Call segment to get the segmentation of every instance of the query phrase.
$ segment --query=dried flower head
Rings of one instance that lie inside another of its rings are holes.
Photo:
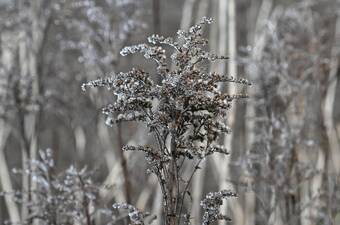
[[[160,156],[171,156],[164,142],[171,133],[175,138],[177,156],[192,156],[203,157],[216,151],[218,152],[227,153],[226,149],[214,143],[220,134],[231,132],[226,123],[227,110],[231,107],[231,102],[236,99],[247,97],[246,95],[231,95],[223,93],[218,89],[218,84],[222,82],[232,82],[247,85],[251,83],[244,79],[239,79],[214,73],[207,73],[199,65],[205,60],[212,61],[225,58],[206,52],[203,48],[208,42],[202,35],[202,26],[211,22],[211,19],[204,18],[202,22],[186,31],[179,31],[177,41],[157,35],[153,35],[147,39],[151,44],[168,45],[174,49],[171,58],[176,67],[172,71],[166,61],[167,57],[165,50],[160,46],[154,46],[143,44],[123,48],[121,52],[123,56],[136,53],[142,53],[144,57],[155,61],[157,66],[157,75],[161,77],[161,84],[155,84],[148,73],[141,69],[134,68],[130,71],[114,74],[107,78],[91,81],[82,85],[83,91],[88,87],[107,87],[115,97],[115,101],[104,108],[103,113],[107,115],[107,124],[111,126],[116,122],[125,121],[142,121],[147,125],[151,132],[155,133],[160,142]]]

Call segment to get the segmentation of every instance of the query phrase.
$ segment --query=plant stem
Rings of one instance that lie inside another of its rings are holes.
[[[123,172],[124,180],[124,186],[126,202],[129,203],[131,203],[131,189],[129,177],[127,165],[126,158],[125,158],[123,150],[122,151],[123,145],[122,130],[121,125],[119,122],[117,125],[118,131],[117,129],[118,135],[119,154],[120,158],[121,166]]]

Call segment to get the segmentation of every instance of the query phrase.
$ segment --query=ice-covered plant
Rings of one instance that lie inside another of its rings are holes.
[[[189,186],[195,172],[199,169],[199,165],[206,156],[216,153],[229,154],[226,148],[217,144],[218,138],[221,134],[231,132],[226,123],[227,113],[231,106],[231,102],[237,99],[247,97],[243,94],[230,94],[222,93],[218,87],[221,82],[231,82],[246,85],[251,85],[246,79],[238,79],[213,72],[208,73],[204,63],[220,59],[226,59],[226,57],[214,55],[204,50],[204,46],[209,42],[202,35],[203,25],[211,23],[211,19],[204,18],[199,24],[192,27],[187,31],[178,31],[176,40],[156,35],[147,38],[150,44],[141,44],[123,48],[121,52],[123,56],[136,53],[142,53],[146,59],[154,60],[157,67],[156,74],[161,80],[160,84],[156,84],[152,79],[149,73],[139,68],[134,68],[130,71],[126,72],[115,73],[106,78],[91,81],[86,83],[81,87],[85,90],[89,87],[107,87],[112,93],[114,98],[112,103],[103,108],[103,113],[108,116],[106,122],[110,127],[115,123],[126,121],[135,121],[144,123],[155,138],[157,146],[124,146],[125,151],[141,151],[146,153],[146,159],[150,172],[157,176],[162,192],[164,224],[169,225],[180,224],[182,219],[190,218],[189,214],[185,213],[184,200],[189,193]],[[182,167],[187,160],[193,163],[192,174],[188,177],[184,177]],[[170,57],[175,68],[171,69],[166,51],[161,45],[166,45],[174,50]]]

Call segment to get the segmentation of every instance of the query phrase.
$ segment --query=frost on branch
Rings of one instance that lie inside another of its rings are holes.
[[[230,221],[231,219],[230,218],[226,216],[221,214],[219,211],[223,203],[223,200],[232,197],[237,197],[237,195],[233,192],[229,190],[223,190],[221,191],[215,192],[211,192],[207,194],[200,204],[204,211],[202,222],[202,225],[209,225],[209,224],[218,220],[225,220]]]
[[[131,222],[131,224],[139,225],[143,225],[145,224],[144,219],[149,215],[148,213],[144,213],[140,211],[135,207],[129,204],[125,203],[116,203],[111,206],[115,209],[120,210],[125,210],[128,212],[128,216]]]
[[[105,87],[112,91],[113,95],[116,96],[116,101],[112,104],[107,105],[103,110],[103,113],[108,116],[106,121],[107,125],[111,126],[115,123],[121,121],[142,121],[146,120],[146,112],[151,109],[152,105],[152,101],[154,97],[154,93],[152,91],[153,82],[150,78],[148,74],[142,70],[134,69],[126,73],[122,73],[115,74],[110,77],[103,79],[94,80],[82,85],[82,89],[84,90],[88,87]]]

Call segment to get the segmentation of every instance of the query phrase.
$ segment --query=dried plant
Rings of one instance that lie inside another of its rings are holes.
[[[12,171],[19,174],[27,174],[31,180],[35,182],[35,187],[29,190],[20,191],[13,193],[2,193],[5,194],[14,194],[16,201],[28,209],[29,215],[20,224],[30,224],[39,220],[39,224],[68,224],[72,223],[91,224],[91,216],[92,214],[90,204],[93,204],[97,197],[98,188],[92,181],[91,176],[93,175],[93,171],[89,171],[85,168],[79,171],[74,166],[70,166],[67,170],[59,174],[54,173],[55,165],[51,148],[44,151],[39,151],[39,159],[28,161],[29,166],[26,167],[30,170],[20,170],[16,169]],[[26,194],[32,196],[29,200],[25,198]]]
[[[29,170],[14,169],[13,172],[17,174],[25,173],[35,182],[35,186],[30,190],[7,192],[0,193],[0,195],[10,195],[17,203],[22,204],[28,209],[29,215],[22,221],[18,224],[29,224],[38,223],[44,225],[78,224],[91,225],[95,224],[95,218],[100,217],[102,221],[107,221],[100,224],[116,224],[127,216],[132,224],[145,224],[143,220],[151,214],[141,212],[136,208],[127,204],[120,204],[116,203],[111,207],[108,208],[100,205],[101,200],[98,195],[100,186],[91,179],[95,176],[95,171],[89,170],[85,167],[79,170],[73,165],[60,173],[56,173],[55,162],[53,158],[53,153],[51,149],[39,152],[39,158],[36,160],[27,161]],[[127,210],[129,214],[117,213],[117,210]],[[31,195],[32,197],[28,202],[25,195]],[[12,221],[6,221],[5,224],[13,224]]]
[[[127,72],[114,73],[109,77],[88,82],[82,85],[83,90],[89,87],[107,87],[114,96],[114,102],[103,108],[103,112],[107,117],[106,124],[110,126],[123,121],[135,121],[144,123],[155,137],[157,146],[124,146],[124,151],[141,151],[145,153],[149,171],[157,176],[162,192],[164,224],[169,225],[181,224],[182,218],[186,219],[191,217],[185,211],[184,200],[189,193],[189,186],[194,174],[199,168],[200,163],[209,155],[216,153],[228,154],[227,149],[217,144],[218,137],[222,134],[231,132],[226,124],[227,114],[233,100],[248,97],[243,94],[230,95],[223,93],[218,89],[218,85],[223,82],[231,82],[246,85],[251,85],[246,79],[237,79],[216,73],[207,73],[203,63],[220,59],[226,59],[226,57],[215,55],[205,51],[204,47],[208,42],[202,35],[202,29],[205,24],[211,23],[211,19],[204,18],[199,24],[192,27],[187,31],[179,30],[177,40],[156,35],[148,38],[149,43],[154,45],[142,44],[123,48],[121,52],[123,56],[136,53],[142,53],[145,58],[155,61],[157,67],[156,74],[162,80],[159,85],[154,83],[149,73],[139,68],[135,68]],[[193,161],[192,174],[186,178],[181,170],[185,161]],[[167,45],[174,50],[170,57],[175,67],[172,71],[168,65],[166,51],[159,45]],[[226,194],[219,197],[227,197]]]

